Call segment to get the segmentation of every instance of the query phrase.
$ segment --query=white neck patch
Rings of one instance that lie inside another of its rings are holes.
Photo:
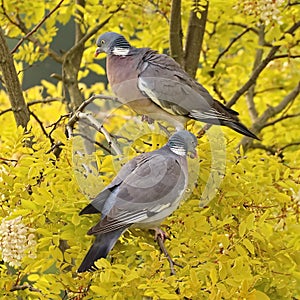
[[[126,49],[119,47],[114,47],[113,51],[111,52],[115,55],[120,56],[124,56],[128,55],[129,51],[130,51],[130,49]]]
[[[180,147],[176,147],[172,146],[174,147],[170,147],[170,150],[174,153],[180,156],[185,156],[186,154],[186,152],[184,148]]]

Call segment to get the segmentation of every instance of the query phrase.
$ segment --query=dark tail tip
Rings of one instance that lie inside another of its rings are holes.
[[[114,246],[120,236],[126,228],[127,227],[125,227],[114,231],[100,234],[97,235],[94,243],[91,247],[86,255],[77,271],[79,273],[88,271],[93,272],[91,271],[95,271],[98,269],[95,265],[94,262],[101,258],[106,258],[108,254]]]
[[[227,122],[224,125],[229,127],[237,132],[241,134],[252,138],[257,140],[261,140],[245,126],[242,123],[238,122]]]

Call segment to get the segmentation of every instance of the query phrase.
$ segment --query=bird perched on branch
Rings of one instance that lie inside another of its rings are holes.
[[[97,47],[95,55],[103,52],[107,54],[107,72],[108,80],[113,91],[120,100],[139,114],[148,116],[153,119],[159,119],[167,121],[178,129],[183,129],[185,124],[188,119],[192,119],[197,120],[211,124],[227,126],[240,133],[255,139],[259,139],[239,121],[237,112],[225,106],[213,98],[205,88],[185,72],[177,62],[170,57],[164,54],[159,54],[155,51],[148,48],[134,48],[122,35],[112,32],[108,32],[101,35],[97,40]]]
[[[117,241],[121,234],[131,226],[155,229],[168,216],[177,208],[186,188],[188,181],[187,155],[190,151],[194,156],[196,152],[197,138],[191,133],[184,130],[177,132],[171,137],[166,145],[157,150],[139,155],[131,160],[122,167],[117,175],[109,185],[93,199],[94,200],[80,212],[80,215],[89,214],[101,213],[101,218],[99,222],[87,232],[90,235],[95,235],[96,239],[80,266],[77,272],[92,271],[97,269],[94,263],[98,259],[106,257]]]

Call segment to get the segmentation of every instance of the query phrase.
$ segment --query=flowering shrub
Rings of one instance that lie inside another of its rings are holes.
[[[21,266],[22,260],[25,256],[27,256],[33,259],[36,258],[35,249],[36,242],[33,229],[29,228],[22,223],[22,217],[21,216],[11,219],[3,218],[0,227],[0,250],[2,253],[2,257],[3,261],[8,263],[11,267],[17,267]]]

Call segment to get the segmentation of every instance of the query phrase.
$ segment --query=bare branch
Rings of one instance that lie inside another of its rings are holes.
[[[170,54],[182,67],[183,65],[183,50],[182,39],[183,37],[181,19],[181,0],[173,0],[171,6],[170,28],[169,38],[170,40]]]
[[[10,290],[11,292],[16,291],[28,289],[31,291],[35,292],[42,293],[42,291],[28,284],[23,284],[25,285],[17,285],[13,286]]]
[[[283,54],[281,55],[277,55],[272,58],[272,60],[280,59],[285,58],[293,59],[300,58],[300,55],[293,55],[287,54]]]
[[[227,47],[222,51],[221,51],[216,60],[212,66],[213,69],[215,69],[220,60],[230,49],[234,44],[236,42],[240,39],[247,33],[252,29],[250,28],[246,28],[246,29],[234,38],[231,41]],[[214,71],[212,71],[209,74],[212,78],[214,74]]]
[[[77,133],[72,135],[75,137],[75,136],[79,136],[93,144],[97,145],[97,146],[105,151],[110,154],[112,154],[112,151],[108,148],[99,142],[90,138],[86,135],[80,134],[81,133]]]
[[[76,117],[77,115],[78,120],[86,120],[90,126],[97,130],[97,131],[102,133],[107,141],[109,145],[110,145],[117,155],[121,155],[122,153],[118,146],[112,138],[108,132],[104,127],[104,126],[97,121],[94,117],[89,114],[80,112],[76,112]]]
[[[66,93],[69,94],[72,109],[76,109],[83,101],[83,97],[81,92],[78,86],[78,74],[82,57],[85,42],[92,36],[100,29],[109,22],[109,21],[114,15],[117,12],[121,9],[121,4],[117,9],[111,12],[110,16],[106,18],[103,22],[95,26],[94,28],[84,35],[78,33],[76,39],[77,39],[81,36],[83,37],[65,54],[63,64],[63,68],[62,78]]]
[[[51,144],[53,145],[54,141],[52,137],[48,135],[48,134],[42,122],[34,112],[30,111],[30,115],[32,115],[37,122],[39,124],[42,131],[46,137],[50,139]]]
[[[155,4],[154,0],[149,0],[147,1],[155,7],[155,11],[154,12],[159,14],[165,19],[168,24],[169,24],[169,19],[167,13],[161,10],[159,6],[159,2],[158,0]]]
[[[300,145],[300,142],[293,142],[291,143],[286,145],[280,148],[281,152],[282,151],[289,147],[296,146]]]
[[[88,32],[79,40],[77,44],[72,47],[69,51],[74,51],[74,49],[82,44],[83,44],[88,40],[95,34],[103,27],[107,24],[114,15],[121,10],[122,6],[122,4],[118,6],[118,8],[113,11],[110,12],[110,16],[108,17],[103,21],[99,24],[97,25]]]
[[[86,121],[88,125],[94,128],[98,131],[102,133],[105,137],[107,141],[112,148],[117,154],[121,154],[122,152],[121,151],[110,135],[103,126],[103,125],[99,123],[96,119],[89,115],[85,113],[82,113],[86,106],[92,102],[97,99],[111,100],[115,101],[119,101],[118,98],[106,95],[96,94],[94,95],[93,95],[88,99],[83,102],[77,109],[69,120],[68,124],[66,126],[66,130],[69,138],[73,136],[73,129],[76,122],[80,119],[83,121]]]
[[[268,64],[273,58],[275,54],[279,49],[282,46],[278,45],[272,47],[265,59],[261,61],[261,62],[253,72],[248,80],[233,96],[226,106],[230,107],[235,104],[240,97],[248,90],[250,86],[254,84],[260,74],[265,68]],[[288,33],[292,34],[295,30],[297,30],[300,25],[300,21],[299,21],[292,26],[283,34],[279,40],[285,39],[284,38],[285,34]]]
[[[252,122],[253,122],[257,119],[258,115],[258,113],[256,109],[254,101],[255,89],[255,84],[251,85],[253,86],[250,86],[248,91],[246,95],[246,100],[249,112]],[[253,65],[252,72],[254,71],[261,62],[263,56],[264,50],[260,46],[256,51],[255,59]],[[260,25],[258,31],[258,45],[261,46],[263,45],[265,37],[265,27],[264,25]]]
[[[10,23],[18,27],[19,27],[19,24],[12,19],[6,11],[5,4],[4,5],[4,0],[1,0],[1,6],[3,14],[9,21]]]
[[[265,126],[266,125],[268,120],[284,110],[288,105],[293,102],[300,92],[300,81],[293,90],[283,98],[283,99],[277,106],[273,107],[271,106],[267,109],[265,111],[261,116],[256,119],[251,128],[252,132],[256,134],[262,130]],[[242,145],[245,150],[252,148],[253,145],[253,141],[248,138],[245,137],[241,140],[240,145]]]
[[[283,86],[276,86],[278,87],[274,86],[276,87],[272,87],[261,90],[255,92],[255,95],[261,94],[267,92],[277,90],[283,90],[286,88]]]
[[[111,96],[99,94],[94,94],[88,99],[81,103],[81,104],[77,109],[70,119],[67,126],[72,129],[74,125],[77,121],[78,120],[76,114],[76,112],[83,112],[83,111],[87,105],[94,101],[94,100],[99,99],[108,100],[119,101],[118,98]]]
[[[272,126],[281,121],[287,119],[291,118],[298,117],[300,116],[300,113],[296,113],[298,114],[291,114],[282,116],[273,121],[269,122],[268,122],[264,125],[264,129],[265,128],[269,126]]]
[[[48,99],[34,100],[30,102],[26,103],[27,107],[29,107],[33,105],[40,104],[49,103],[58,101],[62,101],[64,99],[60,98],[46,98]],[[0,112],[0,116],[8,112],[12,112],[15,110],[12,107],[1,111]]]
[[[258,34],[258,30],[252,27],[250,29],[247,24],[240,23],[236,22],[229,22],[228,25],[239,26],[239,27],[247,29],[248,28],[255,33]]]
[[[273,107],[271,106],[267,109],[265,111],[256,121],[253,125],[254,134],[255,133],[259,132],[264,127],[267,122],[267,120],[273,117],[277,114],[284,110],[288,104],[289,105],[299,94],[300,92],[300,81],[295,88],[288,94],[283,98],[283,99],[277,106]]]
[[[279,149],[276,149],[275,147],[263,145],[262,143],[252,143],[251,148],[254,149],[258,149],[265,150],[267,152],[272,154],[273,155],[279,154],[280,153]]]
[[[207,0],[207,4],[203,8],[201,12],[201,18],[199,19],[195,10],[191,10],[190,15],[187,33],[187,37],[185,47],[184,67],[187,72],[191,77],[195,77],[198,66],[200,54],[201,49],[205,32],[206,21],[207,19],[209,2]]]
[[[38,30],[47,19],[59,8],[64,1],[65,0],[61,0],[44,18],[29,32],[23,37],[21,39],[17,44],[11,51],[11,54],[14,54],[17,50],[19,47],[23,42],[25,40]]]
[[[5,37],[1,28],[0,29],[0,54],[1,52],[0,66],[8,95],[14,115],[16,122],[17,126],[21,126],[25,129],[30,118],[29,112],[25,102],[21,87],[14,64],[14,62],[11,54],[10,54],[8,46],[6,42]]]

